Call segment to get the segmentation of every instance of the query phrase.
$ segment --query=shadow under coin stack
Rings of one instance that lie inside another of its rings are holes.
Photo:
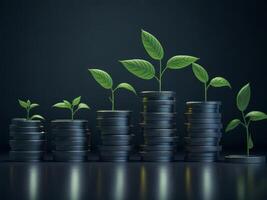
[[[51,122],[52,126],[53,150],[53,157],[55,161],[75,161],[79,162],[86,161],[88,156],[90,140],[90,135],[88,127],[88,121],[84,120],[55,120]]]
[[[187,122],[186,124],[187,128],[188,136],[184,138],[185,140],[185,146],[186,154],[185,159],[186,161],[201,162],[214,162],[219,159],[219,154],[221,150],[221,146],[219,144],[221,137],[221,131],[222,127],[220,109],[221,102],[187,102],[187,111],[185,114],[187,118]]]
[[[43,160],[45,152],[46,142],[45,137],[45,133],[43,127],[42,122],[38,120],[29,120],[17,118],[16,119],[12,119],[12,122],[10,126],[10,138],[9,142],[11,149],[10,154],[9,152],[10,160],[15,161],[39,161]]]
[[[143,104],[143,111],[141,114],[142,120],[141,124],[142,130],[144,137],[144,144],[141,148],[141,152],[142,160],[146,161],[163,162],[169,162],[174,160],[175,153],[176,149],[177,140],[176,129],[176,102],[175,93],[170,91],[159,92],[149,91],[144,91],[146,92],[141,92]]]
[[[132,150],[131,141],[132,136],[131,133],[131,111],[113,111],[103,110],[101,111],[97,111],[97,115],[98,127],[100,131],[102,145],[99,146],[100,154],[100,158],[102,161],[119,162],[125,162],[129,160],[130,152]]]

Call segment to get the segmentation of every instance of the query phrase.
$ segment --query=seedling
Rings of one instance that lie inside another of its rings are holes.
[[[230,84],[225,78],[221,77],[215,77],[210,80],[210,83],[209,80],[209,76],[206,70],[200,65],[196,63],[192,63],[192,68],[193,72],[197,79],[203,83],[204,83],[204,98],[206,102],[207,100],[207,95],[208,89],[210,86],[215,87],[227,87],[231,88],[231,86]]]
[[[88,69],[91,74],[93,77],[102,87],[111,91],[111,95],[109,98],[110,101],[112,105],[112,110],[116,109],[115,108],[115,99],[114,95],[116,91],[120,88],[128,90],[136,94],[136,92],[134,88],[130,84],[126,83],[121,83],[116,86],[118,87],[113,88],[113,81],[110,75],[106,72],[102,70],[96,69]]]
[[[251,122],[256,121],[267,119],[267,115],[263,112],[259,111],[253,111],[249,112],[246,114],[244,113],[248,106],[250,101],[251,93],[250,85],[249,83],[247,84],[241,88],[237,95],[236,100],[236,104],[238,109],[241,113],[242,117],[242,119],[234,119],[230,121],[225,130],[225,132],[228,132],[234,129],[239,125],[241,125],[245,128],[246,132],[246,153],[248,157],[249,155],[250,151],[253,147],[254,146],[251,134],[249,130],[249,126]]]
[[[44,116],[43,118],[42,116],[37,114],[35,115],[30,116],[30,113],[31,109],[32,109],[39,106],[39,104],[35,103],[31,103],[31,101],[29,100],[26,101],[25,99],[25,101],[18,99],[19,105],[26,110],[26,120],[30,120],[39,119],[44,120]]]
[[[62,101],[64,102],[60,102],[53,105],[53,107],[57,108],[68,109],[71,111],[71,117],[72,121],[74,119],[74,115],[76,114],[78,110],[83,109],[90,109],[90,108],[87,104],[83,103],[81,103],[81,96],[78,97],[72,100],[72,102],[65,100]]]
[[[192,56],[184,55],[177,55],[170,58],[167,62],[166,66],[164,68],[162,65],[162,61],[164,56],[164,52],[163,48],[161,44],[156,37],[149,33],[143,30],[141,30],[141,37],[143,45],[146,51],[150,57],[158,62],[159,62],[159,69],[157,74],[156,74],[154,66],[149,62],[145,60],[141,59],[122,60],[120,61],[125,68],[130,72],[139,78],[147,80],[155,78],[157,80],[159,87],[159,91],[163,90],[162,89],[162,79],[164,74],[167,69],[182,69],[190,65],[198,60],[198,58]]]

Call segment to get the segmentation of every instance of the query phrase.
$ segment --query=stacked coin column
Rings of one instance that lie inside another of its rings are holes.
[[[85,120],[55,120],[51,122],[52,126],[53,148],[53,156],[55,161],[76,161],[80,162],[82,161],[86,161],[88,156],[90,140],[90,133],[88,127],[88,122]]]
[[[10,127],[10,138],[9,143],[11,148],[10,155],[10,160],[17,161],[39,161],[43,160],[45,151],[46,143],[44,128],[41,121],[35,120],[30,120],[22,119],[16,118],[18,119],[13,119],[11,124]]]
[[[188,136],[184,138],[186,144],[185,148],[186,152],[185,161],[205,162],[213,162],[217,160],[222,147],[219,144],[221,137],[221,130],[222,126],[221,119],[220,108],[221,102],[187,102],[187,110],[185,114],[187,118],[187,124],[186,122]]]
[[[147,92],[141,92],[143,104],[143,111],[141,114],[142,120],[141,124],[142,130],[144,137],[144,144],[141,152],[142,160],[147,161],[162,161],[168,162],[174,160],[175,153],[177,140],[176,129],[176,102],[175,93],[170,91],[159,92],[147,91]]]
[[[103,110],[101,111],[97,111],[97,115],[98,127],[100,131],[101,137],[101,141],[102,145],[99,146],[100,153],[100,157],[102,161],[118,162],[125,162],[129,160],[130,152],[132,148],[131,143],[132,134],[131,136],[131,111],[107,111]]]

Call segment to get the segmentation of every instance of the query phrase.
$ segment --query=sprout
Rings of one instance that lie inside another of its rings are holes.
[[[238,109],[241,113],[242,117],[242,119],[234,119],[229,122],[224,132],[228,132],[234,129],[241,124],[245,129],[246,131],[246,150],[247,156],[249,156],[249,152],[253,147],[254,146],[251,134],[249,130],[249,126],[252,121],[258,121],[262,120],[267,119],[267,115],[263,112],[259,111],[254,111],[248,112],[246,115],[244,112],[249,104],[250,100],[251,92],[250,85],[249,83],[247,84],[241,88],[237,95],[236,100],[236,104]]]
[[[192,67],[193,72],[197,79],[203,83],[204,83],[205,92],[204,97],[205,101],[207,101],[207,95],[208,89],[210,86],[215,87],[227,87],[231,88],[231,86],[229,82],[224,78],[222,77],[216,77],[210,80],[210,83],[209,80],[209,76],[206,70],[200,65],[196,63],[194,63],[193,62]]]
[[[96,69],[88,69],[91,74],[93,77],[103,88],[108,89],[111,91],[111,95],[109,98],[109,99],[111,102],[112,106],[112,110],[116,109],[115,108],[115,99],[114,95],[115,91],[120,88],[128,90],[136,94],[136,92],[134,88],[130,84],[126,83],[121,83],[116,86],[118,87],[113,88],[113,81],[110,75],[106,72],[102,70]]]
[[[164,56],[164,51],[162,46],[156,37],[149,33],[143,30],[141,30],[141,37],[143,45],[146,51],[151,58],[155,60],[159,63],[159,69],[157,74],[156,74],[154,66],[149,62],[145,60],[141,59],[137,59],[123,60],[119,61],[129,72],[142,79],[147,80],[154,78],[157,80],[159,87],[159,91],[163,90],[162,89],[162,79],[164,74],[167,69],[182,69],[189,66],[198,60],[198,58],[192,56],[184,55],[178,55],[174,56],[168,60],[166,65],[165,68],[162,64],[162,60]]]
[[[43,118],[42,116],[37,114],[30,116],[30,113],[31,109],[32,109],[39,106],[39,104],[35,103],[31,103],[31,101],[29,100],[26,101],[25,99],[25,101],[18,99],[19,105],[26,110],[26,120],[32,120],[37,119],[44,120],[44,116]]]
[[[71,117],[72,121],[74,119],[74,115],[76,114],[78,110],[83,109],[90,109],[90,108],[87,104],[79,102],[81,101],[81,96],[78,97],[72,100],[72,102],[66,101],[68,100],[63,100],[63,102],[60,102],[53,105],[53,107],[57,108],[68,109],[71,111]]]

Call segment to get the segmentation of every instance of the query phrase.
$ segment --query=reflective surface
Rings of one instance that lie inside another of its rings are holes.
[[[137,162],[125,163],[104,163],[98,162],[76,163],[56,163],[52,162],[40,163],[14,163],[0,162],[0,199],[26,199],[30,200],[43,199],[62,199],[66,200],[93,199],[113,199],[117,200],[132,199],[157,199],[161,200],[172,199],[203,199],[207,200],[222,199],[267,199],[267,165],[244,165],[220,163],[207,164],[174,162],[175,163],[141,163]]]

